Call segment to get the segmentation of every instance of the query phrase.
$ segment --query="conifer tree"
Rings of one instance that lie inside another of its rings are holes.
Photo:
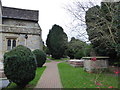
[[[51,28],[47,37],[46,44],[49,49],[51,54],[53,58],[57,59],[61,59],[59,58],[63,57],[63,55],[65,51],[66,47],[67,49],[67,44],[68,38],[65,32],[64,32],[62,27],[58,25],[54,24],[56,25],[53,25],[52,30]]]

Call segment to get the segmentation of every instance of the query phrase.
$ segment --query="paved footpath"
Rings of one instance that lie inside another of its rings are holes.
[[[39,81],[38,82],[38,83],[35,88],[62,88],[62,84],[61,83],[58,69],[57,64],[60,62],[50,61],[52,62],[48,63],[45,64],[46,68],[41,77]]]

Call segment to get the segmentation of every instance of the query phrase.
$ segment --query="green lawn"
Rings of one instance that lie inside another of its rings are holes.
[[[24,90],[25,90],[29,89],[27,90],[34,88],[36,85],[42,74],[46,67],[47,66],[45,66],[41,68],[37,68],[36,72],[36,76],[35,76],[34,80],[33,80],[28,84]],[[12,83],[6,88],[5,89],[7,90],[9,88],[15,89],[19,89],[19,87],[16,87],[18,86],[14,83]],[[23,89],[22,88],[22,90],[23,90]]]
[[[53,58],[49,56],[47,56],[47,58],[52,60]]]
[[[50,60],[46,60],[46,63],[50,63],[51,61]]]
[[[47,58],[55,61],[62,61],[69,60],[69,58],[67,58],[55,59],[49,56],[47,56]]]
[[[69,58],[63,58],[59,59],[54,59],[54,61],[62,61],[69,60]]]
[[[94,81],[96,74],[94,73],[88,73],[83,70],[83,68],[75,68],[64,62],[63,63],[59,63],[58,66],[60,74],[62,84],[64,88],[96,88],[98,87],[103,88],[107,88],[111,86],[115,88],[118,88],[118,78],[116,74],[116,76],[114,75],[112,76],[104,74],[101,74],[99,80],[98,78],[98,82],[102,85],[96,85],[94,82]]]

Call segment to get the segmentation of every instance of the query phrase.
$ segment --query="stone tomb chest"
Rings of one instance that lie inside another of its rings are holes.
[[[81,58],[84,60],[84,67],[85,71],[89,72],[93,72],[93,70],[102,69],[108,68],[108,61],[109,57],[94,57],[97,59],[95,61],[91,60],[93,57],[85,57]]]
[[[69,60],[68,63],[73,66],[76,67],[83,67],[83,64],[84,60],[80,60],[74,59],[73,60]]]

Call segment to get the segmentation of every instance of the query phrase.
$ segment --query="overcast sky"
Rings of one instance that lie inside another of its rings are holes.
[[[68,27],[69,25],[69,23],[71,23],[73,19],[72,18],[68,13],[63,7],[65,7],[65,5],[67,5],[71,4],[72,1],[75,1],[73,0],[0,0],[2,1],[2,5],[5,6],[18,8],[27,9],[35,10],[39,10],[39,23],[41,27],[42,31],[42,37],[43,41],[46,41],[47,35],[49,31],[50,28],[51,30],[52,26],[52,25],[57,24],[63,27],[64,30],[67,34],[69,38],[76,35],[77,34],[72,34]],[[88,2],[88,0],[79,0],[81,1]],[[98,3],[102,0],[97,0],[98,4],[100,4]]]

